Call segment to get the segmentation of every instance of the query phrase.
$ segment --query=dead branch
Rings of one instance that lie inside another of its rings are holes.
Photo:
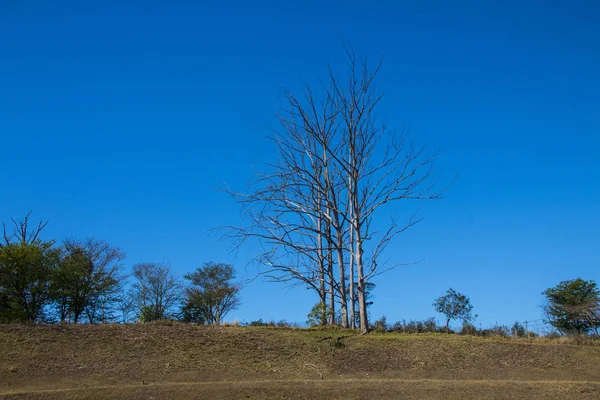
[[[323,380],[323,374],[318,367],[314,364],[305,363],[304,365],[307,367],[314,368],[316,371],[320,376],[321,380]]]

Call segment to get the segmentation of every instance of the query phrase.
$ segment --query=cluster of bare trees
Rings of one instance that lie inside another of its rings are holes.
[[[248,194],[226,189],[243,208],[245,217],[242,226],[224,227],[224,236],[232,241],[236,248],[248,240],[257,239],[262,249],[254,260],[264,266],[260,273],[273,281],[304,285],[315,292],[322,308],[321,322],[355,328],[355,321],[359,319],[361,331],[369,331],[364,287],[373,277],[394,267],[381,260],[382,253],[395,236],[421,220],[413,212],[401,223],[395,218],[382,222],[378,217],[387,206],[402,200],[436,199],[444,190],[437,190],[431,168],[438,152],[427,155],[424,147],[415,147],[406,141],[406,130],[399,133],[389,131],[376,114],[383,94],[376,86],[376,78],[381,66],[381,61],[371,69],[366,59],[358,60],[351,49],[346,49],[348,68],[346,78],[338,78],[330,67],[327,80],[317,88],[305,84],[301,97],[285,90],[286,103],[279,117],[280,128],[275,130],[271,138],[277,149],[278,160],[268,166],[268,172],[255,176]],[[360,318],[355,318],[355,308]]]

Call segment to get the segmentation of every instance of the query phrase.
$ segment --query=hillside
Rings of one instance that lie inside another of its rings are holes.
[[[342,331],[247,327],[202,327],[179,324],[148,324],[144,325],[56,326],[0,325],[0,398],[18,399],[29,398],[59,399],[68,398],[181,398],[401,398],[405,399],[434,398],[518,398],[537,399],[600,398],[600,346],[578,345],[542,339],[530,340],[483,338],[435,334],[408,335],[390,334],[371,334],[363,336]]]

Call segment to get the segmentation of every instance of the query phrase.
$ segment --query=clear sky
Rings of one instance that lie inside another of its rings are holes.
[[[282,99],[281,86],[297,90],[300,79],[313,84],[325,76],[327,63],[342,72],[344,59],[340,38],[352,44],[357,53],[375,59],[386,56],[379,84],[387,93],[380,112],[392,127],[412,126],[411,140],[444,149],[436,168],[446,177],[461,176],[443,200],[420,205],[425,220],[390,245],[387,256],[397,262],[425,259],[420,264],[400,268],[378,279],[372,316],[386,315],[389,321],[436,316],[430,304],[450,286],[470,296],[481,325],[540,319],[541,291],[567,278],[600,279],[600,23],[600,7],[595,1],[506,1],[438,2],[416,1],[265,2],[137,1],[37,1],[1,0],[0,5],[0,141],[2,172],[0,187],[0,221],[19,218],[32,209],[32,218],[50,220],[45,238],[94,236],[120,247],[127,255],[127,269],[137,262],[168,261],[180,275],[207,261],[234,263],[241,278],[253,275],[255,269],[245,267],[253,252],[247,247],[235,255],[227,254],[227,245],[206,234],[213,227],[240,222],[240,209],[217,189],[224,182],[241,189],[260,165],[274,160],[273,148],[266,138]],[[243,305],[227,319],[284,319],[301,322],[316,299],[304,290],[256,281],[242,291]]]

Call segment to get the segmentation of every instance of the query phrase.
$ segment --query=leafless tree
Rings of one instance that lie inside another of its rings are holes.
[[[436,190],[437,181],[432,179],[432,167],[438,152],[426,156],[426,146],[418,147],[406,143],[407,131],[399,133],[389,132],[385,124],[379,122],[375,111],[384,94],[376,88],[375,80],[382,64],[382,60],[371,70],[366,59],[358,61],[353,51],[346,47],[349,72],[347,80],[340,80],[330,71],[329,77],[335,93],[335,98],[343,120],[341,153],[336,149],[332,149],[331,155],[347,176],[350,213],[350,223],[353,235],[350,251],[356,263],[360,317],[360,329],[364,332],[368,331],[368,325],[365,294],[365,284],[369,279],[398,265],[381,266],[378,264],[380,256],[392,239],[421,220],[414,213],[405,223],[400,223],[394,218],[389,222],[385,231],[380,235],[372,228],[374,217],[387,204],[404,200],[420,200],[440,198],[444,190]],[[369,258],[365,257],[366,242],[372,242]]]
[[[183,286],[180,280],[174,276],[170,266],[164,263],[141,263],[133,266],[133,276],[136,280],[132,286],[132,297],[135,299],[140,318],[144,322],[148,322],[172,317],[171,316],[175,307],[179,305],[182,299],[183,290]]]
[[[375,276],[397,266],[381,263],[380,256],[395,236],[421,220],[414,214],[402,224],[394,217],[380,233],[373,227],[375,218],[387,204],[405,200],[438,199],[443,191],[436,191],[431,168],[438,153],[427,156],[425,148],[406,143],[407,132],[396,133],[387,130],[385,124],[380,123],[375,112],[383,96],[376,88],[375,80],[381,66],[381,61],[371,70],[366,59],[358,60],[351,49],[346,48],[348,77],[340,80],[329,68],[328,80],[317,89],[305,84],[302,98],[286,90],[286,105],[279,116],[280,128],[270,137],[276,146],[279,161],[268,165],[268,173],[258,175],[252,183],[250,194],[226,190],[243,207],[245,219],[242,227],[234,226],[224,227],[224,237],[232,239],[235,249],[249,239],[257,239],[264,250],[254,259],[265,267],[262,273],[274,281],[303,284],[317,292],[323,308],[327,302],[330,313],[329,323],[333,323],[336,303],[340,306],[341,327],[354,326],[354,283],[356,278],[358,294],[361,331],[368,331],[365,292],[365,284]]]
[[[69,319],[75,323],[79,321],[80,316],[85,315],[90,323],[107,322],[115,318],[114,312],[118,305],[119,295],[122,282],[125,278],[122,274],[122,262],[126,255],[117,247],[113,247],[105,241],[92,238],[81,240],[72,238],[68,238],[63,240],[61,262],[54,279],[53,290],[60,315],[62,321]]]

